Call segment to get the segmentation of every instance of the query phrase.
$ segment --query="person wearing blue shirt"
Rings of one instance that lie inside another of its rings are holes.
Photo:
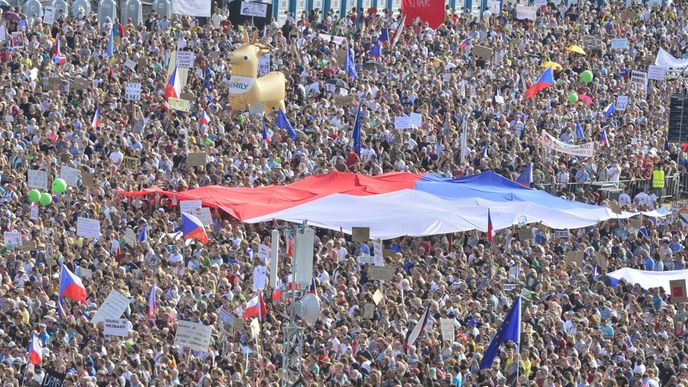
[[[463,376],[461,372],[458,367],[454,367],[454,372],[456,372],[456,373],[452,380],[452,386],[456,387],[460,387],[462,386]]]
[[[648,255],[643,258],[642,262],[645,267],[645,270],[650,271],[654,271],[655,261]]]

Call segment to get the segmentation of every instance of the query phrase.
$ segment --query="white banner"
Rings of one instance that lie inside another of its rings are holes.
[[[258,69],[258,76],[260,77],[266,75],[270,72],[271,68],[271,54],[268,54],[260,56],[259,60]]]
[[[516,8],[516,18],[519,20],[529,19],[530,20],[535,21],[537,17],[537,11],[538,7],[536,6],[527,6],[517,5]]]
[[[255,17],[261,17],[263,18],[267,16],[267,4],[261,3],[245,2],[241,3],[240,15],[244,16]]]
[[[646,289],[661,287],[668,293],[670,290],[670,281],[677,280],[688,279],[688,270],[677,270],[660,272],[652,271],[646,271],[629,268],[623,268],[607,274],[608,276],[618,280],[622,279],[631,284],[637,284]]]
[[[172,12],[176,14],[195,17],[211,17],[211,0],[176,0],[172,2]]]
[[[682,69],[688,66],[688,59],[679,59],[674,57],[662,48],[660,48],[656,56],[655,65],[663,67],[667,69]]]
[[[545,148],[550,151],[554,151],[571,155],[585,157],[594,157],[594,142],[590,142],[582,145],[573,145],[565,143],[555,138],[543,130],[542,133],[542,141]]]
[[[129,321],[126,319],[105,319],[104,322],[104,332],[103,332],[105,336],[112,336],[127,337],[129,334]]]
[[[181,347],[187,347],[195,351],[207,352],[210,342],[212,334],[212,327],[197,323],[182,320],[177,323],[174,345]]]
[[[254,78],[247,77],[235,75],[232,75],[229,81],[229,88],[230,94],[241,94],[245,93],[251,89],[255,80]]]

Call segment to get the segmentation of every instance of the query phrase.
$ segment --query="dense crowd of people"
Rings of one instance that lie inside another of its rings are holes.
[[[581,2],[540,7],[536,21],[517,19],[507,3],[501,14],[474,15],[448,11],[445,23],[434,31],[418,19],[399,30],[400,15],[353,10],[343,18],[311,12],[262,29],[232,25],[224,8],[207,20],[149,14],[140,26],[114,19],[99,26],[95,14],[78,18],[61,14],[49,25],[36,18],[2,16],[5,37],[0,54],[0,203],[2,232],[21,232],[21,245],[2,244],[0,255],[0,380],[3,386],[38,385],[49,375],[64,376],[66,386],[277,386],[283,374],[283,336],[291,299],[262,292],[268,308],[257,335],[241,315],[254,295],[252,284],[260,244],[268,243],[271,229],[289,227],[288,223],[245,225],[214,209],[209,243],[187,242],[174,236],[180,222],[177,203],[166,197],[127,198],[120,193],[157,186],[174,192],[209,185],[252,187],[288,184],[308,176],[335,171],[377,175],[394,170],[459,178],[491,169],[513,180],[532,162],[534,187],[574,200],[607,205],[616,200],[625,211],[652,210],[670,200],[664,186],[652,181],[653,171],[661,170],[667,179],[685,176],[688,149],[666,141],[669,97],[683,86],[683,80],[650,81],[646,88],[630,79],[631,70],[645,71],[661,47],[680,59],[688,39],[687,14],[683,5],[633,5]],[[393,280],[382,287],[356,259],[373,246],[353,242],[350,236],[322,229],[316,232],[314,287],[323,307],[320,319],[306,327],[300,385],[461,386],[688,386],[688,347],[684,342],[688,314],[685,303],[672,302],[667,289],[646,289],[624,283],[613,287],[604,273],[623,267],[660,271],[686,268],[685,231],[681,220],[671,217],[642,219],[642,234],[627,221],[607,221],[560,238],[544,226],[532,225],[533,239],[512,229],[498,231],[492,243],[480,232],[385,241],[386,265],[396,268]],[[230,53],[243,42],[242,27],[271,48],[271,68],[287,76],[286,113],[297,134],[295,139],[275,125],[275,115],[231,111],[229,104]],[[492,368],[480,370],[479,362],[516,295],[523,295],[521,344],[504,344]],[[28,170],[47,170],[48,182],[58,177],[63,166],[79,169],[82,179],[43,207],[29,201]],[[122,317],[130,321],[128,337],[104,337],[103,326],[90,321],[113,289],[131,300]],[[195,52],[194,68],[179,72],[190,111],[172,110],[164,97],[177,48]],[[180,320],[212,325],[213,337],[207,351],[191,351],[173,344]],[[598,141],[593,158],[546,151],[539,140],[543,130],[570,144]],[[86,305],[58,298],[61,264],[81,277],[88,294]],[[524,90],[536,81],[546,61],[558,62],[554,86],[526,100]],[[78,217],[100,220],[100,239],[76,236]],[[351,132],[359,104],[362,108],[362,151],[353,152]],[[395,129],[395,116],[419,112],[423,123],[406,130]],[[429,304],[427,326],[412,346],[403,343]],[[616,199],[595,189],[594,182],[608,182],[624,192]],[[29,344],[34,336],[40,340],[41,364],[29,362]],[[453,319],[456,334],[452,342],[441,334],[440,319]],[[377,60],[369,53],[385,28],[390,36]],[[358,76],[348,75],[344,63],[347,47],[352,46]],[[609,115],[602,112],[621,95],[628,96],[628,106]],[[206,165],[188,167],[186,157],[198,151],[208,154]],[[126,83],[141,83],[140,101],[125,98]],[[584,264],[566,263],[566,251],[584,251]],[[611,50],[611,38],[627,37],[629,48]],[[129,228],[138,236],[144,226],[148,237],[141,242],[126,235]],[[156,311],[148,310],[151,288],[156,287]],[[568,94],[587,95],[590,101],[569,102]],[[580,82],[581,71],[592,71],[593,82]],[[290,271],[284,264],[278,276],[285,285]],[[491,49],[490,56],[478,55],[477,45]],[[567,50],[572,44],[584,48],[587,55]],[[461,134],[465,127],[467,140],[462,150]],[[373,302],[373,316],[363,312]],[[378,288],[384,296],[374,303]]]

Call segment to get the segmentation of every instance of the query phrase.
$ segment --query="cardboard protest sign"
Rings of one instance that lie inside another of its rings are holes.
[[[175,98],[170,97],[168,100],[168,104],[170,109],[184,112],[189,112],[190,108],[190,102],[187,100]]]
[[[518,232],[519,240],[523,241],[528,240],[533,240],[534,238],[534,233],[531,227],[524,227],[518,230]]]
[[[375,293],[374,293],[372,297],[375,304],[377,305],[380,303],[384,296],[380,289],[377,289]]]
[[[477,45],[476,44],[473,48],[472,53],[473,55],[483,59],[487,61],[491,60],[493,57],[493,51],[491,48],[483,46]]]
[[[686,279],[679,279],[670,281],[671,301],[673,303],[678,303],[687,301],[686,286]]]
[[[133,170],[138,168],[140,164],[140,159],[137,157],[128,156],[124,156],[123,160],[123,164],[126,169]]]
[[[577,267],[579,268],[583,266],[584,260],[584,253],[581,251],[568,251],[566,254],[566,264],[568,265],[572,263],[576,263]]]
[[[366,319],[371,319],[374,317],[375,305],[375,304],[370,303],[366,303],[364,307],[363,318]]]
[[[85,171],[82,175],[82,183],[84,188],[90,188],[95,189],[96,185],[94,179],[93,174],[86,172]]]
[[[393,279],[395,272],[394,267],[388,266],[370,266],[368,269],[368,277],[372,280],[389,281]]]
[[[189,348],[194,351],[207,352],[212,336],[212,327],[197,323],[181,320],[177,324],[175,339],[173,344],[180,347]]]
[[[196,152],[194,153],[189,153],[186,160],[186,165],[190,167],[203,166],[206,164],[207,156],[206,152]]]
[[[66,166],[62,166],[60,172],[60,178],[64,179],[68,186],[74,187],[78,186],[80,178],[80,172],[78,169]]]
[[[370,228],[368,227],[352,227],[352,240],[356,242],[360,242],[362,243],[367,242],[370,238]]]

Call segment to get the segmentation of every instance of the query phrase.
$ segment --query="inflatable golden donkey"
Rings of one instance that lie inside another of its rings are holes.
[[[230,98],[230,106],[233,111],[241,111],[249,109],[253,106],[263,104],[265,114],[273,112],[280,108],[286,112],[284,101],[285,97],[286,79],[282,72],[271,72],[264,76],[258,77],[259,57],[272,51],[272,46],[256,42],[257,34],[255,34],[250,42],[248,34],[244,29],[243,34],[243,44],[230,54],[229,62],[232,66],[229,84]]]

